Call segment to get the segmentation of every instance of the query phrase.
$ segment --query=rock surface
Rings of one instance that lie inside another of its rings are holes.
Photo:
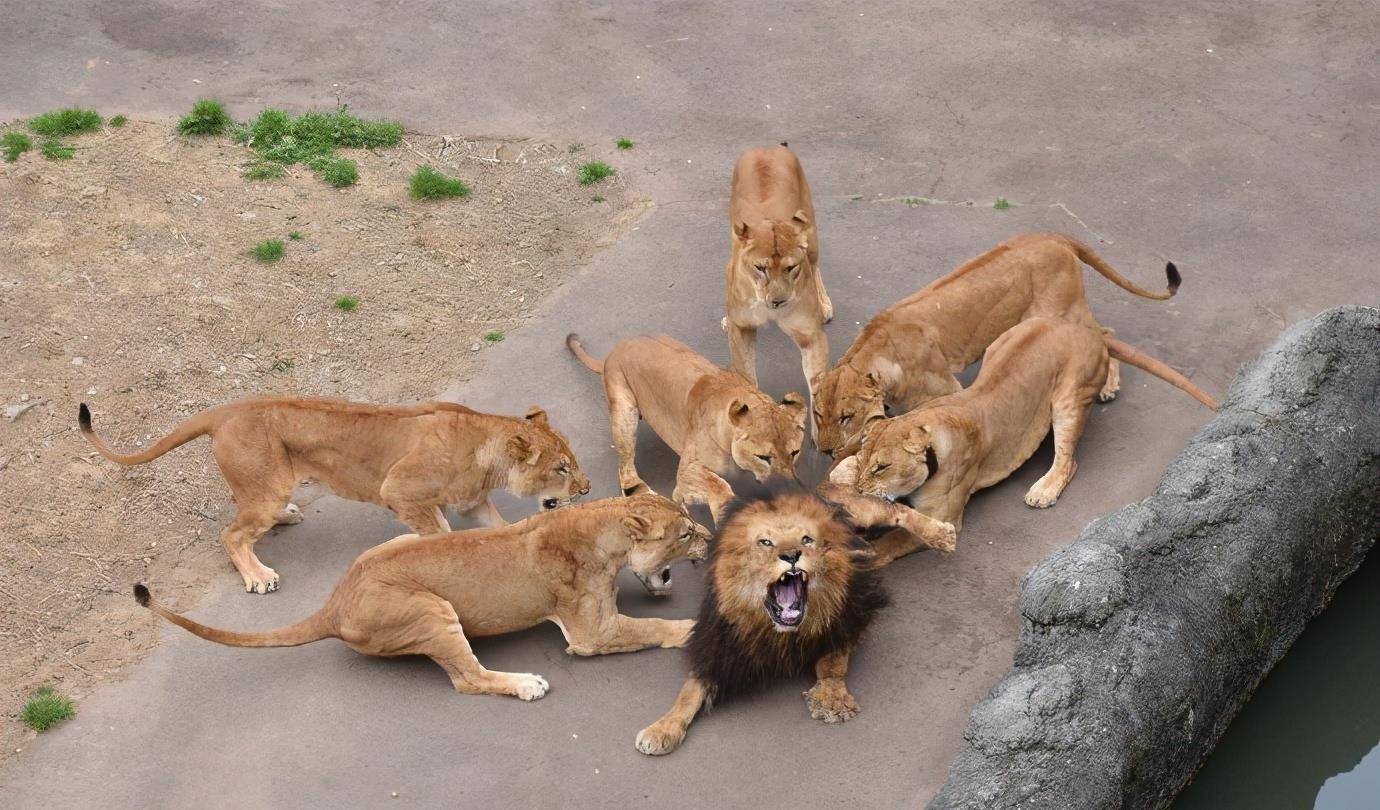
[[[973,711],[962,749],[931,808],[1005,808],[1012,807],[1135,808],[1166,807],[1195,772],[1257,685],[1380,537],[1380,310],[1342,306],[1298,324],[1238,375],[1221,410],[1171,464],[1154,496],[1091,523],[1074,543],[1043,561],[1025,578],[1019,604],[1025,623],[1012,670]]]

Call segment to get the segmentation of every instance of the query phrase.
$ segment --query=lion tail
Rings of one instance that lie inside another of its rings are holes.
[[[1127,363],[1160,378],[1181,389],[1210,409],[1215,411],[1219,407],[1217,401],[1181,374],[1163,362],[1146,354],[1137,348],[1108,335],[1103,336],[1111,357]]]
[[[166,608],[153,598],[148,588],[143,583],[134,584],[134,596],[140,605],[146,607],[164,619],[185,629],[198,636],[224,645],[242,647],[280,647],[297,646],[337,636],[326,615],[326,607],[300,622],[276,630],[259,633],[244,633],[213,628],[199,623]]]
[[[1175,295],[1181,283],[1181,276],[1173,262],[1166,263],[1167,290],[1163,292],[1152,292],[1135,284],[1123,276],[1099,257],[1092,249],[1078,240],[1066,235],[1059,236],[1082,262],[1090,266],[1100,274],[1121,288],[1141,297],[1156,300],[1167,300]]]
[[[565,340],[566,345],[573,355],[592,371],[602,375],[603,371],[603,363],[590,355],[585,349],[581,340],[578,335],[574,333],[570,333]]]
[[[210,411],[204,411],[195,415],[182,423],[171,432],[142,452],[127,455],[119,453],[106,444],[93,430],[91,413],[86,403],[80,403],[78,416],[80,431],[102,456],[112,461],[126,465],[135,465],[148,462],[192,440],[210,432],[215,425],[216,419]]]

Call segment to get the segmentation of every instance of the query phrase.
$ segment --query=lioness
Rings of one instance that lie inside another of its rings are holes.
[[[638,474],[634,462],[637,423],[641,417],[680,458],[673,498],[678,503],[707,503],[717,522],[722,507],[733,498],[733,490],[722,477],[736,466],[764,482],[773,475],[795,478],[794,466],[804,440],[805,403],[798,393],[787,393],[778,405],[740,374],[723,370],[670,336],[642,336],[621,340],[601,363],[586,352],[577,334],[566,337],[567,348],[587,367],[602,376],[610,414],[613,441],[619,456],[619,484],[625,494],[651,490]]]
[[[299,478],[315,478],[343,498],[386,505],[412,530],[423,535],[450,530],[441,508],[453,503],[462,513],[493,527],[506,523],[489,498],[491,490],[502,487],[521,497],[537,496],[543,509],[555,508],[587,493],[590,487],[564,437],[551,426],[544,410],[534,406],[521,418],[485,414],[452,403],[434,402],[413,405],[377,406],[330,399],[264,398],[233,402],[195,414],[145,451],[124,455],[113,450],[93,432],[89,407],[80,405],[79,425],[89,442],[106,458],[124,465],[144,464],[199,436],[210,434],[212,453],[231,490],[237,513],[220,537],[248,592],[264,594],[278,589],[279,575],[256,558],[252,545],[275,524],[301,522],[301,511],[288,501]]]
[[[857,451],[857,441],[870,421],[913,409],[933,398],[960,390],[955,374],[974,362],[998,336],[1022,320],[1034,317],[1052,317],[1091,325],[1096,323],[1086,303],[1081,268],[1084,262],[1121,288],[1145,298],[1164,300],[1175,295],[1181,278],[1173,263],[1166,264],[1167,292],[1153,293],[1129,282],[1078,240],[1060,234],[1026,234],[1010,239],[879,313],[867,324],[836,366],[813,383],[815,440],[819,450],[840,459]],[[1114,398],[1121,384],[1117,362],[1110,359],[1107,378],[1098,396],[1103,402]]]
[[[713,543],[707,589],[688,649],[692,670],[669,712],[637,735],[636,748],[644,754],[667,754],[680,745],[693,718],[706,702],[716,703],[813,669],[818,682],[803,694],[812,716],[827,723],[845,722],[860,711],[845,682],[851,652],[876,613],[889,601],[876,575],[868,570],[871,550],[834,510],[811,494],[791,493],[731,505]]]
[[[570,654],[591,655],[684,645],[694,621],[628,617],[617,613],[615,575],[626,563],[650,591],[661,594],[670,586],[669,565],[682,558],[701,559],[706,555],[708,533],[671,502],[654,494],[625,498],[611,498],[536,515],[512,525],[429,536],[404,535],[364,552],[351,566],[321,609],[298,623],[268,632],[237,632],[208,627],[160,606],[142,583],[133,587],[136,599],[162,617],[209,641],[240,647],[296,646],[327,638],[339,638],[357,652],[374,656],[426,655],[444,668],[459,693],[513,695],[528,701],[543,697],[549,686],[540,675],[486,670],[476,659],[467,639],[513,632],[550,620],[563,631]]]
[[[772,320],[799,346],[807,383],[828,368],[829,352],[823,325],[833,318],[833,306],[826,292],[818,264],[818,239],[810,189],[800,163],[784,142],[778,147],[747,150],[734,167],[729,210],[731,233],[731,254],[726,270],[726,316],[722,323],[729,337],[731,367],[756,386],[755,347],[757,328]]]
[[[1108,352],[1102,329],[1059,319],[1031,318],[1006,331],[984,354],[980,374],[969,388],[934,400],[904,415],[869,423],[858,453],[837,465],[832,480],[856,474],[856,488],[861,494],[892,499],[910,496],[914,508],[961,531],[964,508],[973,492],[1003,480],[1032,456],[1052,427],[1054,434],[1053,467],[1026,493],[1025,503],[1038,509],[1053,505],[1076,471],[1074,452],[1093,400],[1106,383]],[[1186,390],[1197,390],[1191,383],[1165,365],[1134,351],[1120,354],[1125,360]],[[875,543],[879,565],[915,550],[920,543],[903,533],[893,532]]]

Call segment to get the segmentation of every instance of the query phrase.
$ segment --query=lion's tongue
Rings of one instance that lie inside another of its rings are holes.
[[[804,595],[804,584],[800,577],[787,577],[786,581],[776,583],[773,587],[773,597],[780,610],[780,615],[782,619],[789,621],[799,617],[802,612],[801,608]]]

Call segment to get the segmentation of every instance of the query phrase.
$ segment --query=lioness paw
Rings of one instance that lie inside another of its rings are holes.
[[[677,648],[684,647],[688,642],[696,624],[695,619],[677,620],[670,622],[673,626],[666,639],[661,646],[665,648]]]
[[[548,682],[541,676],[525,673],[513,674],[515,682],[515,696],[524,701],[532,701],[542,698],[549,690]]]
[[[665,755],[675,750],[684,739],[684,730],[664,729],[661,723],[656,723],[644,729],[637,734],[635,745],[641,753],[654,756]]]
[[[932,536],[930,547],[944,553],[953,553],[956,549],[957,530],[951,523],[941,522]]]
[[[247,593],[266,594],[277,590],[279,585],[279,577],[273,569],[261,565],[259,571],[251,574],[241,574]]]
[[[1042,487],[1038,481],[1027,493],[1024,498],[1024,502],[1029,506],[1035,508],[1047,508],[1052,506],[1057,502],[1060,492],[1051,488]]]
[[[277,525],[293,525],[301,523],[304,519],[304,515],[299,507],[295,503],[290,503],[276,516],[275,521]]]
[[[831,685],[818,684],[803,693],[812,717],[823,722],[833,724],[845,722],[856,716],[861,710],[852,695],[844,688]]]

